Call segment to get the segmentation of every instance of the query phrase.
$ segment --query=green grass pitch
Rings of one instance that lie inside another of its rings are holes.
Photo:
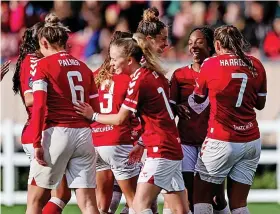
[[[280,214],[280,205],[275,203],[263,203],[265,204],[257,203],[252,203],[254,204],[249,204],[248,206],[251,214],[265,214],[263,213],[270,214]],[[21,214],[25,213],[26,206],[24,205],[19,205],[11,207],[8,207],[1,205],[1,214]],[[63,212],[63,214],[80,214],[79,208],[75,205],[67,205]],[[122,207],[122,205],[121,205],[116,213],[119,213]],[[159,209],[161,212],[162,208],[162,205],[159,205]]]

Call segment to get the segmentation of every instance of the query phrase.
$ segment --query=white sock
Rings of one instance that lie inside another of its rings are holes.
[[[188,214],[192,214],[191,210],[189,210]]]
[[[150,209],[145,209],[140,212],[142,214],[153,214],[152,210]]]
[[[194,204],[194,214],[213,214],[213,208],[211,204],[205,203],[196,203],[198,204]]]
[[[129,214],[136,214],[136,212],[131,208],[129,208]]]
[[[242,208],[238,208],[231,211],[232,214],[250,214],[250,213],[247,207],[240,207]]]
[[[122,195],[122,193],[117,191],[114,191],[113,194],[109,210],[108,212],[111,213],[115,213],[119,205]]]
[[[214,214],[230,214],[231,213],[228,205],[222,210],[215,210],[214,208],[213,213]]]
[[[172,214],[172,213],[171,209],[167,208],[163,208],[163,210],[162,214]]]
[[[51,199],[49,201],[55,204],[61,208],[63,210],[65,206],[65,203],[60,199],[56,197],[51,197]]]
[[[126,203],[125,205],[121,211],[120,214],[129,214],[129,208]]]

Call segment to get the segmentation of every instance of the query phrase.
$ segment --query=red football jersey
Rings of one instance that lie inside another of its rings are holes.
[[[38,60],[38,59],[35,54],[28,54],[24,59],[21,64],[20,71],[20,95],[24,103],[25,103],[24,95],[27,93],[32,93],[32,76],[31,74],[35,67]],[[25,106],[28,117],[27,121],[23,129],[21,139],[22,144],[25,144],[32,143],[32,138],[33,132],[31,126],[29,126],[31,118],[32,111],[32,107],[27,107]]]
[[[207,95],[207,89],[209,90],[210,106],[210,117],[207,137],[230,142],[248,142],[258,139],[260,136],[258,125],[256,118],[256,114],[254,109],[256,102],[258,96],[266,96],[267,91],[266,82],[266,75],[265,70],[260,61],[255,58],[250,56],[249,58],[253,63],[256,70],[256,77],[254,77],[252,73],[242,60],[235,55],[225,54],[206,59],[202,65],[199,78],[194,92],[199,95]]]
[[[49,108],[46,117],[46,128],[57,126],[73,128],[78,128],[89,127],[90,123],[82,116],[76,113],[76,111],[73,106],[73,103],[77,103],[77,100],[91,104],[95,111],[99,111],[99,106],[93,103],[95,99],[90,100],[90,96],[94,96],[97,92],[92,73],[90,69],[82,62],[73,57],[64,51],[62,51],[39,60],[34,71],[33,86],[33,91],[34,101],[32,114],[32,127],[34,131],[34,135],[33,142],[35,147],[40,146],[41,134],[43,127],[43,123],[46,106]]]
[[[137,113],[140,117],[144,132],[142,136],[143,141],[146,146],[148,154],[148,157],[159,158],[164,158],[174,160],[181,160],[183,156],[178,134],[172,111],[167,98],[169,90],[168,80],[162,75],[144,68],[139,68],[133,75],[127,91],[127,95],[122,106],[127,109]]]
[[[199,75],[199,72],[194,71],[191,66],[191,65],[177,69],[174,73],[171,80],[170,97],[170,103],[178,105],[179,104],[183,104],[189,108],[190,112],[190,119],[186,120],[179,118],[177,126],[182,144],[191,145],[201,146],[205,138],[207,133],[209,114],[210,113],[209,98],[206,99],[203,103],[199,104],[194,102],[194,97],[193,92],[196,85],[196,81]]]
[[[111,83],[110,88],[106,87],[108,81],[104,82],[99,88],[98,90],[100,109],[101,114],[117,114],[126,96],[126,92],[128,87],[128,85],[131,79],[128,75],[124,74],[114,74],[112,78],[112,82]],[[92,123],[91,125],[93,137],[93,142],[95,146],[109,146],[127,144],[132,144],[131,135],[132,128],[129,119],[123,124],[118,126],[110,125],[106,125],[96,122]]]

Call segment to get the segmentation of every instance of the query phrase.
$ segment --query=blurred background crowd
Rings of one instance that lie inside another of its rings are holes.
[[[89,61],[94,64],[102,61],[107,51],[112,33],[116,30],[128,31],[135,32],[138,24],[142,17],[143,10],[148,7],[155,6],[159,9],[161,20],[169,25],[169,40],[170,46],[165,53],[164,57],[169,60],[183,61],[190,58],[187,49],[188,35],[191,29],[198,26],[207,25],[215,27],[225,24],[232,24],[238,27],[251,44],[251,54],[264,60],[280,60],[280,1],[268,2],[261,2],[249,1],[237,2],[221,1],[217,2],[199,1],[145,1],[141,0],[131,1],[58,1],[1,1],[1,62],[9,58],[16,59],[21,38],[25,29],[39,21],[44,20],[44,16],[49,12],[55,12],[65,25],[69,26],[72,32],[69,43],[69,50],[71,54],[82,60]]]

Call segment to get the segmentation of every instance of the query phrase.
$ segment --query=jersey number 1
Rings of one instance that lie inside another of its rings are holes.
[[[170,106],[164,90],[162,87],[159,87],[157,90],[160,95],[161,93],[164,99],[165,105],[169,114],[169,115],[172,120],[174,119],[174,116],[172,110]]]
[[[241,82],[240,90],[238,96],[238,97],[235,107],[240,107],[242,103],[243,97],[244,91],[245,93],[246,85],[248,80],[248,76],[244,73],[232,73],[232,78],[235,78],[242,79],[242,84]]]
[[[79,85],[74,85],[73,78],[73,77],[77,77],[78,81],[81,82],[82,82],[82,76],[80,72],[78,71],[69,71],[67,74],[67,76],[71,92],[72,97],[72,101],[73,103],[77,103],[77,92],[81,93],[80,94],[80,101],[83,102],[84,102],[84,90],[83,86]]]

